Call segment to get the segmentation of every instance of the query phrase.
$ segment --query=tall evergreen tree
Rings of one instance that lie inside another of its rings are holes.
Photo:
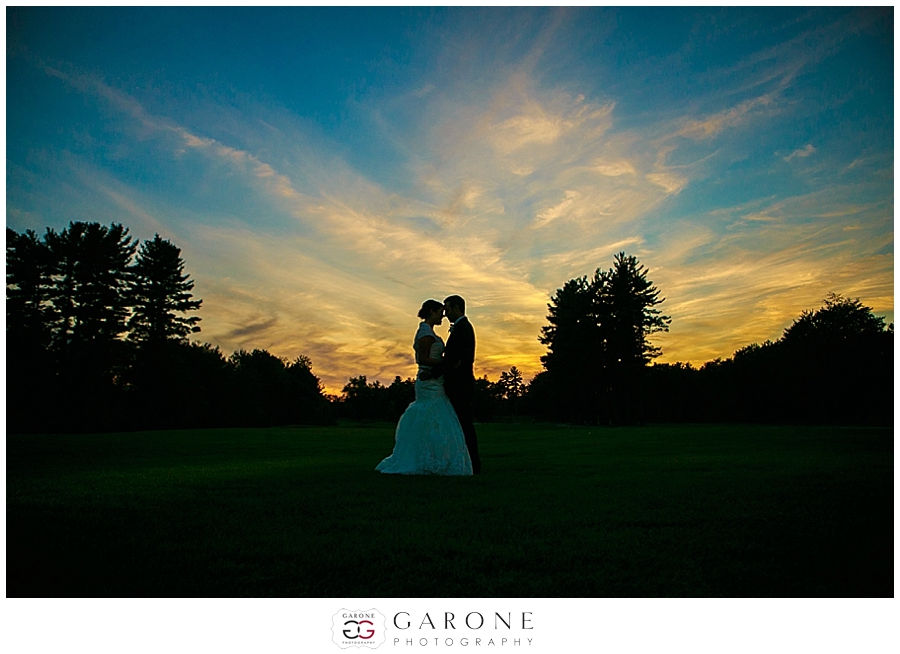
[[[607,331],[609,347],[612,361],[636,367],[642,367],[661,354],[661,350],[650,343],[649,336],[654,333],[667,331],[672,319],[655,307],[665,300],[659,298],[660,292],[647,277],[647,269],[633,257],[621,252],[615,255],[613,267],[604,275],[604,282],[598,290],[600,303],[607,306],[611,322]]]
[[[7,227],[6,238],[6,375],[7,429],[12,432],[40,431],[48,417],[45,404],[46,398],[58,395],[55,385],[55,368],[53,358],[49,350],[50,337],[48,300],[50,295],[51,275],[49,254],[45,245],[32,230],[20,234]]]
[[[608,390],[608,408],[611,421],[618,423],[632,423],[640,420],[641,413],[641,389],[645,381],[645,366],[662,352],[648,340],[651,334],[668,330],[671,319],[655,307],[663,301],[659,296],[660,292],[647,277],[647,270],[633,257],[621,252],[615,255],[613,267],[604,274],[598,273],[598,279],[602,278],[603,282],[597,289],[598,303],[606,308],[607,323],[603,329],[606,342],[606,365],[603,370]]]
[[[50,296],[51,281],[51,262],[48,249],[32,229],[20,234],[7,227],[6,234],[6,296],[7,338],[17,345],[30,344],[45,346],[49,344],[48,300]]]
[[[133,313],[128,323],[131,339],[139,342],[156,343],[171,339],[184,340],[188,334],[199,332],[197,324],[201,319],[196,316],[186,317],[178,315],[199,309],[203,300],[192,300],[192,291],[194,284],[184,272],[184,263],[180,255],[181,251],[175,245],[156,234],[153,240],[142,243],[131,271],[133,282],[131,301]]]
[[[55,356],[60,400],[58,413],[68,429],[96,431],[120,428],[125,418],[123,396],[125,389],[121,382],[127,366],[127,349],[120,337],[125,330],[129,304],[130,263],[136,249],[123,225],[113,224],[108,227],[95,223],[73,222],[60,233],[47,229],[44,239],[51,257],[53,282],[50,292],[52,347]]]
[[[495,385],[498,403],[505,413],[514,417],[519,415],[521,410],[526,389],[523,377],[517,367],[512,366],[509,371],[501,372],[498,380]]]
[[[552,412],[550,417],[580,421],[589,419],[597,403],[596,392],[596,376],[589,385],[584,382],[602,366],[603,339],[595,312],[597,307],[593,297],[595,284],[586,277],[580,277],[566,282],[551,299],[547,318],[549,325],[543,327],[539,341],[548,347],[548,353],[540,358],[550,378],[544,387],[551,395],[543,404]]]
[[[514,401],[520,399],[524,394],[525,390],[525,386],[522,374],[514,365],[507,371],[501,372],[500,376],[497,383],[501,397],[505,400],[510,401]]]
[[[541,359],[549,376],[536,387],[536,391],[553,393],[553,398],[533,398],[536,404],[564,411],[566,417],[573,420],[631,422],[638,418],[641,374],[646,364],[661,352],[648,341],[651,334],[667,330],[671,319],[655,307],[663,301],[659,296],[659,292],[647,278],[647,270],[633,257],[622,253],[615,255],[613,268],[605,271],[598,269],[592,279],[585,277],[570,280],[550,299],[548,325],[543,328],[540,341],[548,347],[548,353]]]
[[[539,339],[541,343],[548,346],[548,353],[540,358],[548,370],[559,367],[567,367],[573,363],[579,364],[584,362],[583,351],[578,344],[587,341],[593,341],[597,335],[597,325],[591,319],[593,308],[592,288],[586,277],[580,277],[566,282],[551,299],[547,318],[549,325],[543,327]]]
[[[108,228],[97,223],[73,222],[60,233],[48,229],[44,239],[51,257],[54,283],[50,295],[50,301],[54,311],[55,344],[63,349],[71,345],[95,344],[106,345],[118,338],[126,329],[129,301],[128,289],[130,276],[129,265],[136,249],[128,233],[128,229],[114,223]]]

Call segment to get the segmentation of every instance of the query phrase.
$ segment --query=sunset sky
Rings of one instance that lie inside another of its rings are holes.
[[[422,300],[464,295],[478,338],[476,373],[493,379],[514,364],[529,378],[541,370],[539,336],[550,296],[569,279],[610,267],[616,251],[636,255],[666,299],[661,308],[672,317],[670,332],[652,339],[664,350],[660,361],[703,363],[753,342],[776,339],[802,310],[818,308],[829,291],[857,298],[893,323],[893,9],[770,8],[569,9],[369,8],[335,9],[6,9],[7,227],[43,231],[76,221],[121,222],[141,241],[158,233],[178,245],[202,302],[200,339],[225,350],[264,348],[287,359],[306,354],[329,392],[337,393],[351,375],[384,381],[414,375],[412,341]]]

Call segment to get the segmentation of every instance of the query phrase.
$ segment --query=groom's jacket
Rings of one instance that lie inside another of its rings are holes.
[[[474,383],[474,375],[473,368],[475,353],[475,337],[474,330],[467,317],[463,316],[453,326],[444,351],[444,360],[440,367],[440,371],[444,374],[446,384],[468,385]]]

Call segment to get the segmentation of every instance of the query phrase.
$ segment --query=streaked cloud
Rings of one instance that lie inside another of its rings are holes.
[[[748,100],[710,116],[699,119],[688,119],[675,135],[696,139],[707,139],[720,134],[723,130],[735,128],[747,123],[752,119],[766,116],[772,111],[774,103],[773,95],[767,94],[762,96]]]
[[[617,62],[602,57],[573,67],[571,43],[584,12],[562,11],[544,15],[498,10],[479,12],[479,29],[445,32],[438,22],[420,35],[423,64],[404,76],[388,61],[389,83],[372,90],[361,84],[329,120],[302,115],[276,96],[230,97],[137,84],[69,63],[31,57],[30,65],[93,111],[94,126],[81,142],[104,144],[8,160],[7,220],[14,228],[40,227],[57,219],[117,219],[143,240],[157,232],[179,244],[203,306],[200,338],[230,351],[260,347],[289,359],[305,353],[331,393],[359,373],[384,382],[414,374],[411,340],[422,300],[458,293],[466,297],[478,337],[477,373],[495,377],[514,364],[529,377],[540,371],[540,336],[550,297],[565,281],[610,266],[615,252],[636,254],[666,298],[662,309],[674,317],[670,332],[656,337],[667,361],[705,362],[753,342],[776,337],[804,309],[815,308],[830,290],[861,299],[893,321],[893,150],[878,141],[829,140],[832,105],[813,104],[800,72],[813,76],[873,23],[867,12],[851,12],[851,34],[841,33],[840,21],[799,18],[800,28],[779,24],[764,34],[745,33],[761,43],[733,59],[690,72],[693,41],[661,62],[647,54],[648,78],[674,68],[693,83],[688,100],[642,105],[646,88],[598,83]],[[161,176],[150,184],[131,168]],[[796,124],[813,126],[798,142]]]
[[[805,158],[810,156],[816,152],[815,147],[808,143],[804,148],[795,150],[788,155],[784,157],[784,161],[790,161],[795,158]]]
[[[667,194],[675,194],[682,190],[690,181],[686,178],[670,173],[650,173],[645,177],[653,183],[663,188]]]
[[[636,172],[633,166],[628,161],[606,162],[598,160],[595,167],[598,173],[605,176],[616,177],[623,175],[634,175]]]

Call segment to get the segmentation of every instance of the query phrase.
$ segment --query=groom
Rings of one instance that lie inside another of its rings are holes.
[[[474,377],[473,366],[475,354],[475,336],[473,328],[465,314],[465,300],[457,295],[451,295],[444,300],[444,313],[451,324],[449,336],[444,353],[444,361],[435,372],[437,377],[443,371],[445,392],[456,412],[465,437],[465,441],[471,458],[474,474],[480,474],[481,465],[474,423]]]

